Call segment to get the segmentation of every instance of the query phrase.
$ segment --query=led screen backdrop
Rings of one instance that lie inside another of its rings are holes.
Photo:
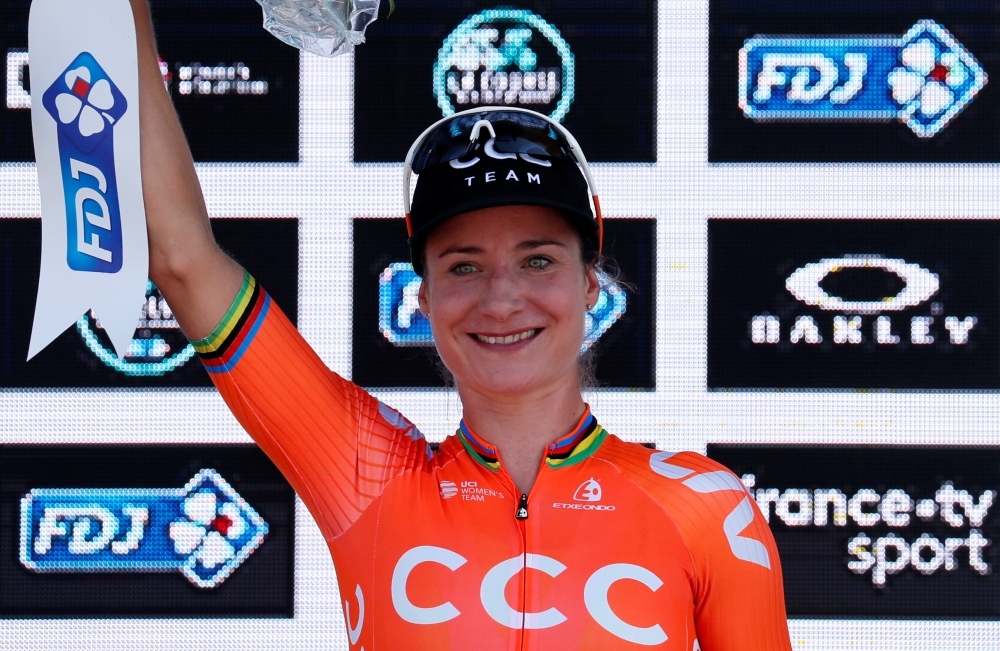
[[[822,0],[818,2],[710,0],[709,160],[715,162],[994,162],[1000,160],[1000,138],[995,127],[1000,91],[988,79],[1000,74],[997,64],[1000,51],[995,31],[1000,15],[994,2],[977,1],[946,5],[930,0],[884,3]]]
[[[294,493],[271,462],[253,445],[227,446],[4,446],[0,446],[0,468],[4,481],[0,494],[0,517],[4,524],[0,538],[0,617],[141,616],[217,617],[222,616],[293,616]]]
[[[409,247],[400,234],[406,232],[403,219],[357,219],[354,223],[354,260],[352,354],[355,381],[365,386],[382,387],[441,387],[446,385],[446,375],[434,350],[429,321],[420,313],[415,299],[421,283],[409,264]],[[606,254],[617,263],[620,280],[630,287],[604,291],[588,321],[596,355],[595,375],[599,388],[654,389],[654,336],[653,315],[655,254],[652,243],[656,224],[653,219],[616,219],[607,223],[604,236]]]
[[[914,617],[969,619],[996,618],[1000,613],[996,574],[991,571],[999,557],[995,542],[1000,518],[994,510],[1000,467],[1000,451],[995,448],[957,447],[919,447],[739,446],[709,445],[708,454],[740,474],[773,529],[782,561],[789,615],[857,618]]]
[[[1000,15],[991,3],[661,0],[657,2],[508,2],[399,0],[391,18],[385,5],[355,54],[329,60],[298,53],[262,31],[260,7],[252,0],[153,1],[164,76],[185,127],[218,240],[263,283],[327,366],[409,417],[434,444],[455,431],[463,409],[457,394],[445,387],[428,347],[429,328],[412,303],[419,282],[409,269],[400,194],[401,161],[414,136],[449,110],[487,103],[534,108],[562,119],[591,159],[606,221],[608,247],[630,288],[606,294],[587,320],[598,351],[598,385],[583,394],[601,424],[618,437],[662,449],[705,452],[735,469],[773,530],[781,552],[794,650],[994,651],[998,646],[996,494],[1000,467],[1000,166]],[[0,647],[20,650],[351,649],[343,603],[353,603],[354,586],[339,586],[325,541],[312,518],[234,420],[194,358],[161,375],[126,375],[87,344],[104,336],[93,318],[84,316],[92,341],[74,326],[30,363],[25,360],[37,280],[40,210],[27,107],[26,0],[0,3],[0,38],[6,96],[0,112]],[[146,371],[187,347],[155,288],[150,288],[130,354]],[[220,542],[252,552],[220,582],[219,567]],[[70,553],[75,525],[84,544]],[[101,540],[112,517],[119,531]]]
[[[590,162],[655,162],[655,3],[647,0],[625,3],[610,0],[582,3],[522,3],[517,7],[435,0],[420,0],[400,6],[390,19],[368,33],[368,46],[356,54],[355,87],[354,161],[361,162],[402,162],[410,143],[430,124],[454,112],[485,105],[514,106],[539,111],[561,122],[576,135]]]
[[[297,162],[299,152],[299,74],[297,53],[260,29],[260,8],[253,3],[213,1],[153,0],[150,5],[156,26],[161,72],[183,125],[195,160],[209,162]],[[14,0],[0,5],[0,52],[6,53],[6,108],[0,110],[0,161],[34,161],[30,115],[30,63],[27,57],[27,23],[30,1]]]
[[[1000,301],[1000,222],[989,220],[765,220],[709,220],[709,388],[765,388],[1000,389]]]
[[[211,381],[181,330],[166,300],[150,281],[145,302],[137,312],[137,329],[123,359],[117,358],[99,321],[90,313],[84,315],[60,337],[30,361],[26,360],[37,287],[41,239],[40,221],[36,219],[0,219],[0,246],[5,262],[0,268],[0,376],[0,387],[210,387]],[[298,224],[296,219],[234,219],[213,219],[213,231],[221,247],[253,273],[294,323],[297,318]]]

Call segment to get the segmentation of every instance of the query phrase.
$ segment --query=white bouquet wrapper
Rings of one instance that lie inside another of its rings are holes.
[[[354,46],[365,41],[364,32],[369,23],[376,19],[380,0],[256,0],[262,6],[264,17],[263,27],[280,40],[299,49],[322,56],[330,57],[353,51]]]

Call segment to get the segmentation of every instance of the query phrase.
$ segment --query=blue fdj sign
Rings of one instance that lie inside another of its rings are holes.
[[[383,270],[379,280],[379,328],[385,338],[396,346],[434,346],[430,322],[419,309],[418,295],[422,280],[415,272],[410,263],[398,262],[391,264]],[[586,327],[583,349],[589,348],[626,312],[627,295],[603,272],[598,273],[602,289],[597,304],[586,314]]]
[[[122,235],[114,159],[113,126],[127,110],[126,99],[90,53],[80,53],[64,72],[43,94],[42,103],[56,122],[67,217],[67,264],[75,271],[114,273],[122,268]]]
[[[984,70],[974,57],[941,26],[931,20],[921,20],[901,37],[774,37],[756,36],[747,40],[740,52],[740,76],[739,103],[746,117],[756,120],[838,120],[871,121],[899,119],[919,137],[932,137],[940,131],[971,102],[987,81]]]
[[[202,469],[181,489],[34,489],[21,499],[21,526],[20,559],[23,566],[35,572],[181,572],[196,586],[209,589],[218,586],[262,544],[269,526],[215,470]]]

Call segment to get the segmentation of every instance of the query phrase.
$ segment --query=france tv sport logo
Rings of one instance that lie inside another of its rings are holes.
[[[115,273],[122,268],[122,232],[115,169],[113,127],[128,109],[124,96],[91,54],[82,51],[43,94],[42,104],[57,123],[57,137],[66,208],[67,230],[67,264],[73,271]]]
[[[940,132],[970,103],[986,83],[987,77],[981,65],[945,28],[930,20],[921,20],[901,37],[780,37],[757,36],[747,40],[740,52],[739,104],[746,117],[757,121],[816,120],[885,121],[898,118],[920,138],[930,138]]]
[[[387,340],[396,346],[434,346],[430,322],[419,309],[418,296],[422,280],[410,263],[396,262],[385,268],[379,278],[379,330]],[[606,273],[598,271],[601,291],[597,302],[585,316],[585,335],[581,350],[589,349],[626,311],[627,295]]]
[[[214,470],[202,469],[181,489],[33,489],[21,499],[20,562],[29,570],[41,573],[146,572],[182,572],[191,583],[202,588],[216,588],[261,545],[269,526],[254,509]]]

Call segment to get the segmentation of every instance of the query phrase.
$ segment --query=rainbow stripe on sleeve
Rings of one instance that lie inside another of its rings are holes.
[[[212,333],[205,338],[191,342],[209,373],[221,373],[231,371],[244,353],[263,322],[270,306],[271,299],[250,274],[245,271],[243,284],[226,315]]]

